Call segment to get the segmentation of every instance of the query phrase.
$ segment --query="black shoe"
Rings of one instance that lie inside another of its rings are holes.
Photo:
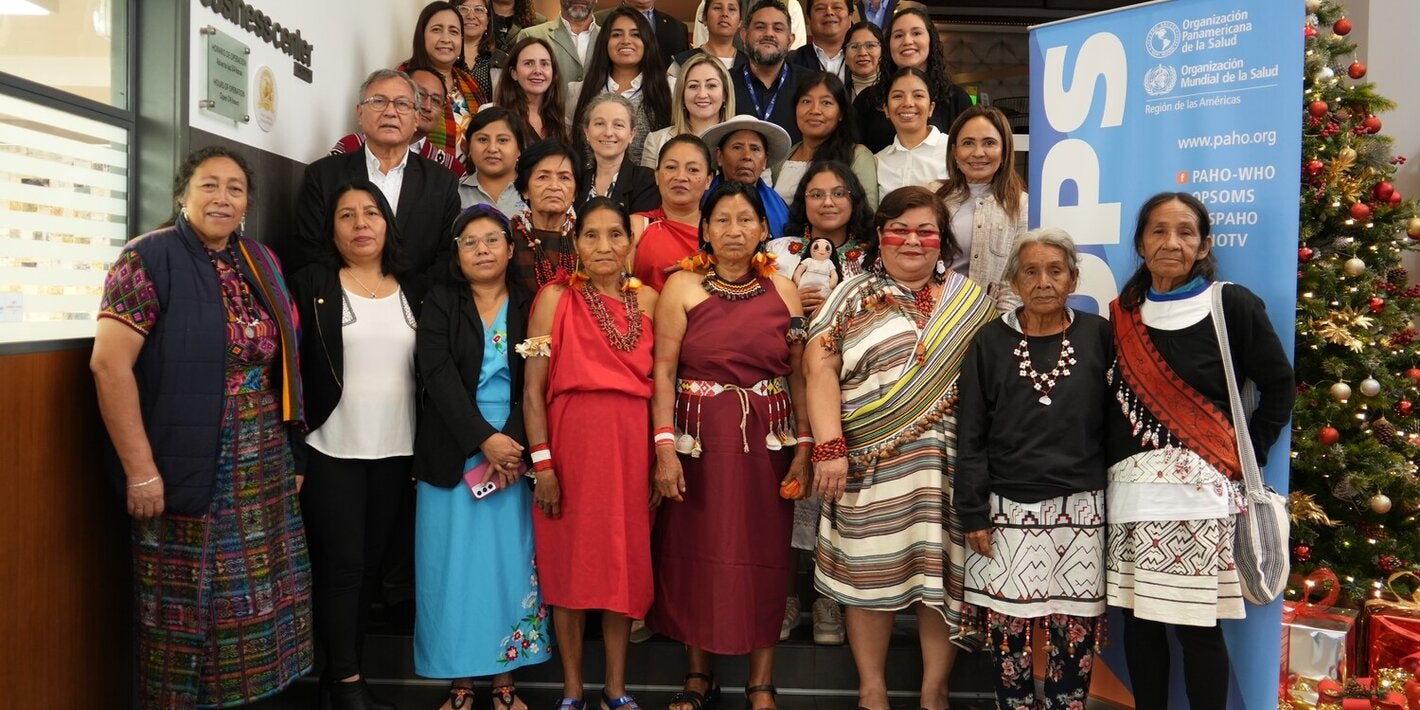
[[[398,710],[394,705],[384,702],[374,696],[362,678],[351,682],[336,682],[329,685],[330,710]]]

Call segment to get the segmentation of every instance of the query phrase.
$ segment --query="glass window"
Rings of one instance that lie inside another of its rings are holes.
[[[0,71],[121,109],[131,108],[126,63],[127,49],[125,45],[128,0],[0,0]]]
[[[0,343],[92,338],[105,275],[126,241],[129,206],[129,130],[0,93]]]

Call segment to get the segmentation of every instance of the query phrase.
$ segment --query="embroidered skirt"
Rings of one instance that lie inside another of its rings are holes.
[[[1105,612],[1103,559],[1105,546],[1104,490],[1078,492],[1028,505],[990,494],[992,558],[980,555],[967,546],[964,595],[966,603],[1017,618],[1037,618],[1058,614],[1090,618]]]

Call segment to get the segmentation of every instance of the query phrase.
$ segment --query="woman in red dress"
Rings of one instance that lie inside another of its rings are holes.
[[[633,215],[632,224],[636,239],[633,274],[643,282],[659,291],[664,285],[670,272],[681,260],[697,251],[699,243],[700,202],[711,179],[710,151],[699,138],[690,134],[678,134],[665,143],[660,152],[655,176],[662,204],[654,210]]]
[[[787,586],[793,503],[780,496],[800,497],[808,491],[809,438],[796,436],[795,421],[808,428],[802,406],[803,379],[799,364],[806,333],[797,289],[791,280],[775,274],[763,244],[769,233],[764,207],[754,186],[726,180],[707,196],[701,224],[701,249],[687,270],[671,275],[657,310],[654,411],[657,491],[663,497],[652,546],[656,569],[656,604],[646,622],[651,628],[690,646],[689,674],[683,691],[672,698],[672,709],[699,710],[719,696],[710,668],[710,654],[750,654],[747,707],[774,708],[773,649],[779,638]]]
[[[524,418],[534,467],[536,513],[534,517],[536,564],[545,602],[553,608],[553,622],[565,678],[561,710],[583,710],[582,648],[586,610],[601,610],[606,663],[602,710],[640,710],[625,688],[626,653],[632,619],[643,618],[651,604],[653,592],[650,553],[651,443],[648,438],[652,355],[651,317],[658,294],[622,272],[633,246],[629,218],[614,201],[595,197],[583,207],[574,242],[578,263],[570,277],[544,286],[534,303],[526,341],[516,348],[525,358]]]

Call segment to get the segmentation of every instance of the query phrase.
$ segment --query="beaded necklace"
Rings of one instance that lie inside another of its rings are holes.
[[[236,279],[222,279],[222,270],[218,264],[217,252],[204,246],[205,251],[219,279],[219,285],[223,294],[231,301],[233,307],[231,315],[235,323],[240,326],[245,337],[253,339],[256,335],[255,325],[261,320],[261,313],[256,307],[250,289],[243,277],[231,238],[224,250],[230,260],[231,269],[236,272]]]
[[[575,268],[575,255],[571,249],[559,251],[556,269],[547,257],[540,238],[534,237],[530,208],[526,208],[512,222],[514,229],[524,240],[534,257],[534,271],[538,285],[541,286],[554,280],[559,273],[572,273]],[[559,231],[559,238],[566,239],[575,229],[576,215],[569,209],[564,223]]]
[[[735,282],[728,281],[720,277],[714,266],[710,266],[702,283],[703,288],[710,294],[718,297],[727,301],[739,301],[751,299],[765,292],[756,274],[751,271],[743,280]]]
[[[642,322],[637,300],[637,292],[635,288],[623,287],[624,297],[623,302],[628,324],[626,333],[617,332],[613,316],[607,308],[601,295],[590,282],[582,284],[580,291],[602,332],[614,349],[626,352],[634,352],[642,335]]]
[[[1046,406],[1051,405],[1053,401],[1050,394],[1060,378],[1068,377],[1071,372],[1069,367],[1078,361],[1074,358],[1074,349],[1066,334],[1071,320],[1070,313],[1067,308],[1066,325],[1061,332],[1060,354],[1054,367],[1046,373],[1040,373],[1034,369],[1028,347],[1028,340],[1022,327],[1022,337],[1013,351],[1019,362],[1019,375],[1031,380],[1033,389],[1041,394],[1037,401]]]

